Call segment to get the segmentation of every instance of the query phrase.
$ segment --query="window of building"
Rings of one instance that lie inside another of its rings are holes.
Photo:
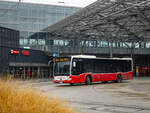
[[[38,39],[38,45],[45,45],[45,40],[43,39]]]
[[[150,48],[150,42],[146,42],[146,48]]]
[[[29,39],[29,44],[32,45],[36,45],[37,44],[37,40],[35,39]]]
[[[135,45],[135,48],[139,48],[140,46],[139,42],[138,44],[137,42]]]
[[[27,45],[28,44],[28,40],[26,39],[20,39],[20,44],[23,45]]]
[[[109,45],[107,44],[110,44],[106,41],[101,41],[101,47],[108,47]]]
[[[63,46],[64,45],[64,41],[62,40],[54,40],[54,45],[59,46]]]
[[[20,33],[20,37],[25,38],[29,37],[28,36],[28,32],[26,31],[21,31]]]

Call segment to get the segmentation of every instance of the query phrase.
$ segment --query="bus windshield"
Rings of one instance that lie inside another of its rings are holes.
[[[70,74],[70,61],[66,59],[67,60],[62,60],[62,58],[60,59],[56,59],[54,71],[54,75],[57,76],[69,76]],[[63,57],[63,59],[64,59],[64,58]]]

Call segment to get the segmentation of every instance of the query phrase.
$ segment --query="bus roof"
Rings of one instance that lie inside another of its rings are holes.
[[[97,57],[93,55],[73,55],[70,57],[75,58],[87,58],[91,59],[89,58],[96,59],[106,59],[119,60],[132,60],[132,58],[107,58]]]
[[[92,55],[74,55],[71,57],[76,58],[96,58],[96,56]]]

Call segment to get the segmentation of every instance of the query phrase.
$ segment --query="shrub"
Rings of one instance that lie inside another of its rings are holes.
[[[50,98],[46,96],[41,93],[38,94],[33,91],[35,90],[30,89],[26,89],[20,90],[15,87],[12,82],[0,80],[0,113],[75,113],[75,111],[71,108],[67,106],[65,102],[61,101],[51,97],[52,98]]]

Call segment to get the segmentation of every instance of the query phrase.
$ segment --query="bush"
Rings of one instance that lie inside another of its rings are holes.
[[[15,87],[14,86],[12,82],[11,82],[0,80],[0,113],[75,113],[75,111],[71,108],[66,105],[65,102],[52,98],[45,96],[42,93],[38,94],[33,91],[34,90],[28,89],[20,90]]]

